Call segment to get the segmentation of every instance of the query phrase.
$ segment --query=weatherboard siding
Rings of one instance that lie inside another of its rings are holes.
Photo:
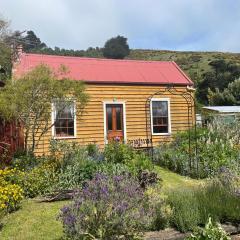
[[[76,124],[77,128],[77,137],[74,139],[66,139],[63,141],[75,141],[82,145],[86,145],[90,143],[95,143],[102,147],[104,146],[104,117],[103,102],[116,100],[118,102],[125,102],[126,110],[126,128],[127,142],[136,141],[147,138],[146,133],[145,103],[147,98],[156,92],[165,89],[165,86],[147,85],[123,85],[101,84],[86,84],[86,91],[89,95],[90,99],[81,116],[77,116],[77,120]],[[172,137],[176,132],[188,129],[188,110],[186,101],[182,96],[174,95],[168,92],[153,97],[156,98],[170,98],[170,103],[171,125],[172,134],[168,136],[152,136],[153,144],[157,145],[164,141],[170,141]],[[40,155],[49,153],[49,143],[52,137],[52,131],[49,131],[44,137],[35,153]],[[182,91],[188,91],[184,85],[180,87],[175,88]]]

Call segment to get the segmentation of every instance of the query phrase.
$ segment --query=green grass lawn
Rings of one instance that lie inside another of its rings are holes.
[[[5,240],[60,240],[63,234],[62,229],[61,223],[56,220],[60,208],[69,202],[64,201],[49,203],[41,203],[34,199],[30,200],[24,200],[21,208],[17,211],[8,215],[4,220],[4,225],[0,233],[0,240]],[[174,188],[187,187],[198,186],[202,181],[195,180],[185,177],[183,177],[170,171],[164,169],[160,167],[156,167],[156,171],[160,174],[159,175],[163,180],[163,189],[170,190]]]
[[[50,240],[60,240],[62,235],[62,227],[60,222],[56,220],[60,208],[68,202],[64,201],[49,203],[40,203],[33,199],[29,200],[24,200],[21,208],[17,211],[8,215],[4,220],[4,225],[0,234],[0,239],[3,240]]]
[[[155,165],[155,170],[159,175],[159,177],[161,177],[163,181],[163,189],[166,190],[170,190],[176,188],[181,188],[193,187],[198,186],[204,182],[205,181],[201,180],[192,179],[188,177],[184,177],[177,174],[166,169],[156,166]]]

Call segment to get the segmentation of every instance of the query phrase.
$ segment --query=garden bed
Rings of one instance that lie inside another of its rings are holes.
[[[31,156],[21,156],[15,159],[12,167],[1,170],[1,177],[6,183],[3,188],[14,186],[20,188],[21,197],[17,198],[15,192],[4,201],[6,208],[4,212],[7,216],[2,215],[3,228],[0,234],[0,238],[5,239],[34,239],[58,239],[62,237],[81,238],[86,235],[100,239],[120,238],[124,236],[130,239],[134,239],[146,231],[145,240],[168,239],[184,239],[191,230],[195,234],[188,239],[197,239],[196,236],[203,236],[206,232],[217,236],[216,240],[223,236],[223,240],[229,239],[218,223],[240,223],[240,214],[238,210],[240,206],[240,200],[238,193],[239,176],[227,168],[221,168],[218,174],[212,178],[199,180],[181,176],[173,172],[154,165],[148,156],[143,153],[134,151],[130,146],[117,143],[108,144],[104,150],[100,152],[96,145],[90,145],[86,147],[79,146],[74,144],[58,143],[53,142],[51,156],[39,158],[35,158]],[[24,200],[22,207],[20,202],[23,197],[26,199],[35,198],[31,200]],[[65,202],[57,200],[70,199],[73,197],[72,201]],[[206,223],[206,227],[202,229],[196,228]],[[59,151],[63,155],[57,155]],[[156,232],[161,229],[167,230]],[[235,228],[234,233],[238,233]]]
[[[69,203],[69,201],[61,201],[53,202],[49,203],[39,202],[39,199],[32,199],[28,200],[24,200],[21,208],[17,211],[6,216],[4,220],[4,224],[2,229],[0,232],[0,239],[15,240],[17,235],[19,240],[32,240],[30,239],[39,240],[48,240],[59,239],[63,236],[63,232],[61,223],[55,219],[59,213],[59,209],[63,206]],[[162,183],[164,189],[168,189],[177,188],[180,186],[190,187],[194,186],[198,186],[202,181],[195,180],[185,177],[183,177],[170,171],[164,169],[160,167],[156,167],[156,170],[160,175],[163,180]],[[154,232],[154,234],[158,234],[160,232]]]

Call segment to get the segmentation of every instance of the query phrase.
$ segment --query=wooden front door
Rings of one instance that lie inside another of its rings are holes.
[[[106,121],[107,137],[108,141],[112,141],[113,140],[118,141],[122,141],[124,140],[124,136],[123,117],[123,105],[121,104],[107,104],[106,107]]]

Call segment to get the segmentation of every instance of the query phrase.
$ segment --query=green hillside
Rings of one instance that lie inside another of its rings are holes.
[[[234,53],[212,52],[194,52],[178,51],[156,50],[149,50],[135,49],[131,51],[128,57],[130,59],[152,60],[169,61],[175,61],[190,78],[195,82],[201,81],[203,73],[207,72],[211,70],[211,67],[207,64],[214,60],[224,60],[228,62],[232,62],[240,65],[240,53]]]

